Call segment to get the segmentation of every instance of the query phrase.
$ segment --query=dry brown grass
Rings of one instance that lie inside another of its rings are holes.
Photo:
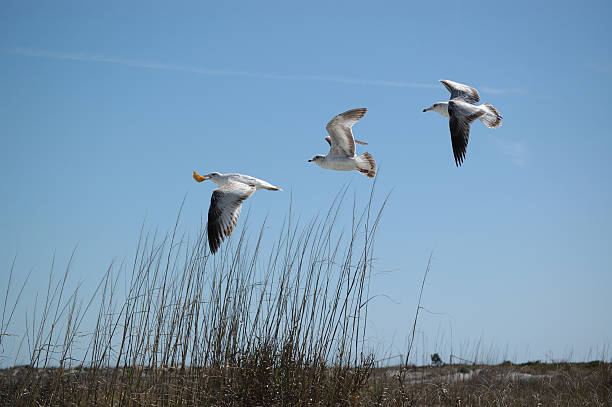
[[[602,362],[538,364],[537,371],[528,364],[517,365],[509,363],[497,365],[456,365],[440,367],[402,367],[372,368],[369,364],[356,368],[339,368],[320,366],[274,366],[273,355],[261,352],[233,366],[198,368],[118,368],[76,368],[62,371],[58,368],[36,369],[25,366],[0,370],[0,393],[4,401],[1,405],[13,405],[15,401],[25,399],[33,387],[37,393],[37,400],[44,405],[247,405],[314,405],[445,406],[609,406],[612,393],[611,364]],[[261,354],[266,354],[273,357],[269,361],[258,360]],[[14,397],[25,389],[25,395]]]
[[[371,199],[360,211],[353,204],[351,225],[342,233],[337,221],[346,188],[322,217],[300,225],[287,216],[283,230],[265,258],[261,248],[265,223],[254,239],[247,239],[246,227],[214,256],[209,253],[203,229],[193,241],[177,235],[177,229],[165,236],[142,232],[131,268],[110,266],[91,297],[83,299],[78,289],[68,290],[70,263],[59,277],[51,271],[43,300],[34,299],[34,308],[25,321],[26,334],[21,338],[19,350],[27,354],[29,365],[0,370],[0,405],[13,406],[110,406],[190,406],[383,405],[387,406],[528,405],[610,405],[610,363],[596,362],[583,364],[465,365],[435,367],[376,367],[371,352],[364,348],[374,236],[386,201],[374,212]],[[0,328],[0,345],[12,335],[10,326],[23,286],[17,292],[14,305],[5,301],[13,287],[8,284]],[[88,320],[96,321],[93,327],[84,329]],[[127,290],[119,290],[124,280]]]
[[[300,225],[288,215],[281,232],[265,258],[261,249],[265,223],[253,239],[248,239],[246,226],[215,255],[210,255],[203,227],[194,241],[178,234],[178,221],[173,231],[165,236],[142,232],[131,268],[110,266],[90,299],[82,299],[78,287],[70,292],[70,262],[62,275],[56,276],[52,267],[44,300],[35,300],[34,309],[25,322],[26,333],[21,343],[28,355],[29,365],[3,375],[0,399],[9,405],[21,406],[40,405],[283,405],[325,401],[344,405],[357,399],[373,367],[372,356],[363,348],[374,237],[386,199],[375,212],[372,207],[373,189],[370,199],[362,210],[353,205],[349,228],[337,224],[346,187],[324,215]],[[90,331],[83,328],[93,312],[96,323]],[[0,341],[7,335],[8,325],[3,319]],[[120,281],[126,281],[123,296]]]
[[[537,363],[537,368],[533,367],[534,363],[516,364],[506,362],[498,365],[449,365],[442,367],[397,367],[374,370],[367,393],[370,398],[364,405],[415,406],[593,406],[610,406],[612,394],[611,364],[604,362],[576,363]]]

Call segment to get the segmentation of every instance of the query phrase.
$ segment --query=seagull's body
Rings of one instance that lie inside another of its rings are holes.
[[[422,111],[434,111],[445,117],[449,118],[449,124],[454,157],[457,167],[461,166],[464,159],[469,138],[470,125],[474,120],[478,119],[488,127],[493,128],[501,126],[501,121],[502,117],[494,106],[485,103],[478,105],[474,104],[480,101],[480,97],[476,89],[469,86],[448,80],[439,80],[451,94],[449,102],[438,102]]]
[[[349,171],[356,170],[370,178],[374,177],[376,173],[376,164],[372,156],[367,152],[358,156],[355,155],[355,143],[362,144],[368,144],[363,142],[358,141],[353,138],[352,127],[356,122],[364,116],[367,110],[366,108],[359,108],[350,110],[336,116],[327,124],[326,129],[329,134],[325,139],[330,144],[330,152],[326,155],[316,155],[308,162],[314,162],[319,166],[326,169],[341,171]]]
[[[224,174],[215,172],[202,176],[193,171],[193,178],[199,182],[209,179],[220,187],[213,191],[208,214],[208,220],[207,229],[209,246],[212,253],[216,252],[224,238],[230,236],[237,223],[242,207],[242,202],[252,195],[258,189],[278,190],[282,191],[282,189],[260,179],[246,175],[236,173]]]

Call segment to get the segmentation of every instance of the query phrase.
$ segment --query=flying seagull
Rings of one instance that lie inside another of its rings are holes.
[[[501,121],[502,117],[499,113],[496,108],[489,104],[485,104],[475,105],[481,100],[477,90],[469,86],[448,80],[439,80],[451,94],[449,102],[437,102],[422,111],[425,112],[432,110],[446,117],[449,117],[449,123],[453,152],[457,167],[460,167],[465,157],[469,136],[470,128],[470,124],[477,119],[481,120],[488,128],[495,128],[501,126]]]
[[[372,156],[367,152],[357,156],[355,154],[355,143],[367,145],[368,144],[360,141],[354,140],[352,130],[352,126],[360,119],[364,116],[367,110],[366,108],[357,108],[345,112],[336,116],[327,124],[326,129],[329,134],[325,139],[330,144],[330,149],[328,155],[316,155],[308,161],[316,163],[319,166],[326,169],[344,171],[357,170],[369,178],[373,178],[376,173],[376,164]]]
[[[221,174],[217,172],[213,172],[203,176],[193,171],[193,177],[198,183],[209,179],[220,187],[213,191],[208,214],[208,220],[207,229],[209,246],[212,253],[215,253],[218,249],[225,237],[229,237],[237,223],[241,210],[243,201],[252,195],[257,189],[265,189],[277,191],[282,191],[282,189],[267,182],[250,176],[236,173],[226,174]]]

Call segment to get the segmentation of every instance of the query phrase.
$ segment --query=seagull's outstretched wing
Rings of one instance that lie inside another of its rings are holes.
[[[211,199],[208,215],[208,223],[207,227],[209,246],[212,253],[216,252],[224,238],[230,236],[237,223],[241,210],[243,201],[252,195],[255,191],[255,187],[238,182],[230,182],[225,185],[214,190]]]
[[[439,80],[447,89],[451,93],[450,100],[457,99],[462,100],[469,103],[474,104],[480,101],[480,97],[477,90],[467,85],[462,84],[448,80]]]
[[[464,103],[451,100],[448,105],[450,133],[454,157],[457,167],[461,166],[465,156],[469,138],[470,124],[484,114],[483,110],[478,109],[474,106]]]
[[[329,155],[335,155],[353,157],[355,154],[355,143],[352,131],[352,126],[360,119],[364,116],[367,110],[366,108],[359,108],[357,109],[353,109],[336,116],[327,124],[326,129],[329,134],[329,140],[325,139],[330,143],[330,151]]]
[[[364,142],[354,139],[354,142],[357,144],[364,145],[368,145],[368,143],[366,142]],[[331,138],[330,136],[326,136],[325,139],[325,141],[327,141],[331,148]]]

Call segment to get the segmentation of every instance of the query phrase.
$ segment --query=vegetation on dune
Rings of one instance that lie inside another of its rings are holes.
[[[251,240],[246,227],[214,256],[210,254],[203,229],[194,240],[177,235],[178,226],[165,237],[143,231],[131,266],[109,267],[92,296],[84,299],[78,289],[68,290],[69,265],[61,276],[50,275],[46,294],[42,300],[36,299],[19,347],[28,357],[30,364],[0,371],[0,405],[14,406],[51,405],[454,405],[609,405],[611,384],[610,363],[568,364],[444,365],[441,361],[430,367],[409,366],[407,355],[401,367],[378,367],[365,342],[374,238],[387,199],[377,208],[373,208],[373,193],[363,209],[352,206],[350,228],[338,226],[345,188],[326,213],[305,224],[294,221],[290,212],[275,243],[264,245],[264,224]],[[0,343],[8,337],[15,306],[4,302]],[[84,327],[96,314],[94,327]],[[18,301],[24,286],[14,290]]]
[[[370,364],[355,367],[307,366],[295,361],[282,363],[283,356],[260,351],[248,360],[240,361],[234,366],[170,368],[119,367],[89,367],[36,369],[26,366],[0,370],[0,405],[32,405],[34,394],[40,405],[302,405],[423,406],[609,406],[612,394],[612,365],[606,362],[572,363],[540,363],[535,374],[528,364],[473,365],[374,367]]]
[[[368,295],[375,232],[386,201],[375,211],[372,206],[373,191],[365,208],[352,207],[352,221],[348,230],[337,223],[346,191],[346,187],[336,198],[326,213],[304,224],[293,221],[290,209],[279,236],[265,255],[262,251],[265,222],[254,239],[248,239],[246,227],[214,256],[208,250],[205,231],[201,229],[195,240],[178,236],[178,218],[173,232],[165,236],[142,232],[131,269],[109,267],[92,298],[83,301],[78,290],[66,293],[69,268],[57,280],[51,274],[45,300],[36,304],[32,319],[28,321],[22,344],[29,354],[29,368],[20,369],[14,380],[3,376],[2,398],[12,405],[115,404],[241,404],[246,405],[283,404],[327,400],[333,403],[350,403],[357,399],[371,372],[374,358],[364,349]],[[92,332],[82,332],[85,315],[98,311]],[[123,299],[120,281],[127,285]]]

